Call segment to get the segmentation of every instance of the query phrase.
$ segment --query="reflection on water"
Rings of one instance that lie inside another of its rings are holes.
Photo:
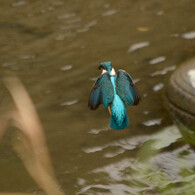
[[[74,104],[78,103],[78,101],[80,100],[76,99],[75,100],[64,102],[59,105],[64,106],[70,106]]]
[[[187,32],[182,35],[183,38],[186,39],[194,39],[195,37],[195,31],[191,31],[193,32]]]
[[[144,125],[147,126],[160,125],[162,120],[161,118],[156,118],[158,119],[154,119],[143,122]],[[146,113],[147,113],[147,112],[146,111]]]
[[[107,11],[103,13],[102,12],[102,16],[109,16],[113,15],[117,13],[117,10],[109,10]]]
[[[142,135],[140,136],[135,136],[132,138],[119,139],[119,140],[105,144],[106,145],[97,146],[88,148],[84,148],[83,151],[87,153],[92,153],[96,152],[101,151],[103,150],[111,147],[112,148],[116,148],[123,149],[119,151],[121,151],[132,150],[139,146],[144,142],[149,139],[147,135]],[[124,149],[126,150],[123,150]]]
[[[76,16],[76,13],[66,13],[68,14],[64,14],[59,16],[58,17],[59,20],[64,19],[68,19]]]
[[[154,181],[166,181],[168,171],[163,172],[164,168],[168,170],[183,158],[190,166],[194,166],[191,159],[194,153],[189,146],[182,143],[177,146],[178,139],[174,139],[175,135],[163,130],[162,128],[173,124],[162,103],[163,88],[170,74],[180,63],[194,55],[194,28],[194,12],[192,8],[193,0],[179,2],[166,0],[157,2],[153,0],[149,1],[114,1],[108,4],[103,1],[73,0],[34,1],[20,0],[2,0],[0,8],[0,51],[1,55],[0,62],[0,77],[14,73],[21,78],[36,106],[46,132],[49,147],[54,164],[56,174],[62,187],[69,194],[137,194],[141,193],[156,194],[160,192],[158,185],[154,185]],[[94,81],[100,73],[97,69],[98,64],[106,60],[111,60],[115,69],[123,69],[130,73],[136,83],[142,97],[142,103],[136,107],[127,108],[130,123],[130,127],[122,131],[115,131],[109,128],[109,115],[101,105],[95,112],[89,110],[87,106],[89,93]],[[8,132],[0,147],[0,191],[38,192],[38,188],[26,173],[19,159],[10,147],[10,141],[11,133]],[[134,163],[138,152],[143,144],[153,140],[153,133],[158,131],[163,132],[173,138],[173,142],[161,151],[154,152],[154,158],[160,159],[162,172],[153,172],[151,167],[140,174],[144,165],[140,167]],[[10,98],[1,82],[0,107],[1,113],[10,106]],[[170,173],[183,183],[190,179],[192,169],[186,165],[188,178],[181,175]],[[167,181],[171,186],[178,181],[171,178]],[[169,161],[171,154],[175,160]],[[145,177],[151,178],[150,183]],[[132,170],[138,173],[132,175]],[[177,189],[184,189],[183,185]]]
[[[188,71],[189,79],[190,77],[190,82],[193,88],[195,88],[195,69],[192,69]]]
[[[87,194],[100,193],[102,189],[106,190],[111,194],[115,194],[116,192],[120,194],[139,194],[145,193],[152,194],[156,194],[160,193],[165,194],[181,194],[182,191],[185,194],[189,194],[194,191],[193,185],[195,181],[194,180],[193,169],[195,165],[195,153],[190,149],[188,145],[184,144],[183,146],[179,145],[173,146],[172,151],[167,148],[181,138],[181,134],[176,126],[172,125],[172,126],[167,127],[147,138],[147,139],[142,147],[140,152],[136,159],[132,158],[122,158],[118,161],[93,170],[89,173],[93,179],[92,185],[88,185],[84,184],[83,187],[78,194],[86,193]],[[107,176],[107,182],[109,185],[102,184],[105,182],[105,173]],[[158,152],[163,149],[163,152]],[[147,155],[147,158],[144,157]]]
[[[127,52],[132,52],[139,49],[149,46],[150,43],[146,41],[144,42],[136,43],[130,46]]]
[[[157,84],[153,87],[153,91],[156,92],[160,90],[164,87],[164,84],[163,83],[159,83]]]
[[[17,1],[19,2],[15,2],[11,5],[14,7],[26,5],[28,3],[25,1]]]
[[[149,63],[150,65],[151,63],[151,65],[160,63],[166,60],[166,57],[164,56],[159,56],[161,57],[157,57],[155,58],[150,60]]]
[[[173,71],[177,68],[176,67],[174,64],[173,66],[167,67],[166,66],[163,70],[154,72],[149,75],[152,77],[162,75],[166,75],[168,72]]]
[[[68,65],[61,67],[62,72],[63,71],[66,71],[72,69],[72,65]]]
[[[91,134],[98,134],[104,131],[106,131],[110,130],[110,127],[108,125],[107,127],[98,129],[92,129],[88,132]]]

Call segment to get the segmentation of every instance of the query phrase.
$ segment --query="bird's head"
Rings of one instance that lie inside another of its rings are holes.
[[[110,73],[112,70],[112,63],[109,61],[105,62],[100,63],[100,67],[99,65],[98,69],[103,71],[104,70],[105,70]]]

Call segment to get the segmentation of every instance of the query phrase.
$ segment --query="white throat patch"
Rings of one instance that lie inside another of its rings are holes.
[[[116,73],[114,68],[112,68],[111,73],[111,74],[113,77]]]
[[[112,76],[116,75],[115,69],[113,67],[110,74]],[[103,75],[105,73],[108,72],[107,70],[103,69],[102,72]]]

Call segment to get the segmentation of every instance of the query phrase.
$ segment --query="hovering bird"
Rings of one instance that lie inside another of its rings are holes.
[[[129,106],[138,105],[140,101],[140,99],[141,99],[137,89],[136,88],[131,77],[128,73],[123,70],[118,70],[117,74],[114,68],[112,68],[112,63],[108,61],[109,62],[102,62],[98,68],[98,69],[102,71],[102,74],[97,78],[91,91],[89,99],[88,106],[93,110],[97,109],[99,105],[103,103],[104,107],[108,110],[111,116],[110,121],[110,127],[114,129],[123,129],[129,126],[129,121],[126,112],[126,104],[131,105]]]

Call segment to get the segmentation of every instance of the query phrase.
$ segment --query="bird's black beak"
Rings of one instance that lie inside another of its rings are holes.
[[[99,65],[97,69],[100,70],[101,70],[101,64],[100,67]]]

